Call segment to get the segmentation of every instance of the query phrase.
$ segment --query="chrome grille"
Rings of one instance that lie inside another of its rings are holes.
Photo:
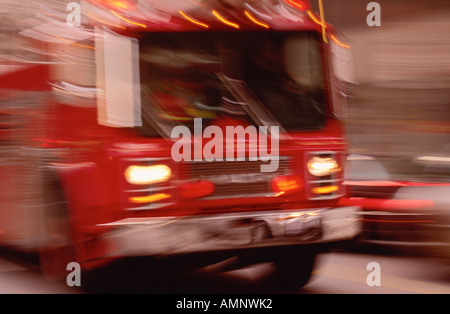
[[[188,163],[188,176],[190,180],[206,180],[214,183],[215,189],[213,194],[204,199],[243,197],[270,196],[274,194],[271,188],[271,180],[276,176],[289,174],[289,157],[280,157],[278,168],[275,172],[261,172],[261,165],[268,164],[271,162],[255,161],[218,161],[208,162],[204,161]]]

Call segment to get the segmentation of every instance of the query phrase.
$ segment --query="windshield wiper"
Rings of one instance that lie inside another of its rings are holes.
[[[153,107],[154,106],[143,106],[142,112],[142,116],[159,135],[164,138],[170,138],[172,130],[177,124],[175,123],[162,123],[163,119],[157,119],[158,115]],[[155,104],[160,111],[164,107],[161,105],[159,100],[150,89],[144,87],[143,91],[148,97],[149,101]]]
[[[218,77],[224,85],[230,92],[235,99],[239,102],[243,103],[243,107],[246,112],[255,123],[259,126],[265,127],[270,134],[271,127],[275,126],[279,128],[279,135],[273,133],[273,136],[279,136],[277,137],[287,138],[287,134],[284,129],[267,109],[244,81],[231,78],[226,75],[222,73],[216,73]]]

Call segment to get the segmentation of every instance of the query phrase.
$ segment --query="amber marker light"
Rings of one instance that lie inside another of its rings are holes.
[[[344,48],[348,48],[346,49],[350,48],[350,46],[346,44],[343,43],[336,38],[335,35],[331,35],[331,39],[338,45]]]
[[[132,203],[140,204],[157,202],[165,199],[170,198],[171,195],[170,194],[162,193],[157,193],[159,194],[155,194],[146,196],[142,196],[130,197],[129,200]]]
[[[266,24],[260,21],[259,21],[251,15],[248,11],[244,11],[244,12],[248,19],[250,19],[254,24],[255,22],[255,24],[267,29],[269,28],[269,25]]]
[[[322,0],[318,0],[319,6],[319,10],[321,19],[322,33],[323,37],[323,41],[326,43],[328,43],[326,36],[326,25],[324,15],[323,2]]]
[[[232,27],[236,29],[239,29],[240,27],[239,25],[230,21],[226,19],[222,16],[215,10],[213,10],[212,13],[216,18],[224,24],[228,26]]]
[[[146,28],[148,27],[144,24],[132,21],[122,16],[116,12],[112,10],[111,11],[112,15],[113,14],[120,19],[130,24],[142,27],[142,28]]]
[[[318,19],[317,18],[309,9],[307,12],[310,18],[317,24],[321,26],[327,27],[326,24],[322,23],[322,21]]]
[[[95,50],[96,48],[92,46],[84,45],[73,42],[67,39],[63,38],[59,36],[57,36],[55,37],[69,44],[77,47],[84,48],[88,49]]]
[[[312,192],[315,194],[327,194],[332,193],[338,190],[339,189],[338,186],[330,185],[331,186],[326,186],[316,187],[312,189]]]
[[[200,22],[190,17],[186,14],[183,11],[179,10],[179,14],[183,16],[185,19],[194,24],[202,27],[207,29],[210,27],[207,24]]]

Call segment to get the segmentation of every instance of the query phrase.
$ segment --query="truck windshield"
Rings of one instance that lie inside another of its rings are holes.
[[[167,135],[174,126],[179,125],[193,127],[194,118],[203,118],[205,126],[221,115],[229,115],[243,119],[255,125],[260,124],[255,117],[247,112],[250,105],[260,107],[258,112],[267,112],[274,125],[279,125],[281,130],[296,131],[320,129],[324,125],[326,117],[326,97],[320,43],[317,34],[306,32],[271,32],[213,33],[154,33],[145,35],[140,41],[140,74],[142,94],[143,133],[152,136],[158,134]],[[245,90],[245,95],[251,95],[250,99],[239,94],[233,86],[224,82],[223,76],[238,84],[237,90]]]

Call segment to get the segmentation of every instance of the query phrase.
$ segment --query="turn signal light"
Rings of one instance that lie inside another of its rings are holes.
[[[273,179],[271,183],[272,189],[278,195],[286,194],[295,192],[300,191],[303,187],[303,181],[301,177],[292,175],[285,175],[283,176],[278,176]]]
[[[151,203],[163,200],[171,197],[171,195],[169,194],[163,193],[160,193],[156,194],[145,196],[130,197],[129,200],[131,203],[142,204],[147,203]]]
[[[198,198],[210,195],[214,192],[214,185],[212,182],[208,181],[200,181],[198,182],[186,183],[180,186],[180,194],[182,198],[189,199]]]
[[[318,194],[327,194],[332,193],[339,190],[338,186],[330,185],[328,186],[326,186],[316,187],[312,189],[313,193]]]

